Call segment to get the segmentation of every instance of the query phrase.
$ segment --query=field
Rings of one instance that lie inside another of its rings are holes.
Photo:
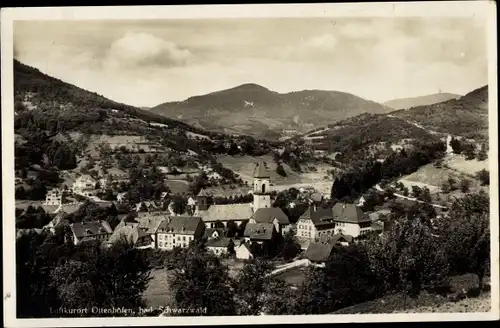
[[[281,190],[288,189],[292,187],[297,188],[309,186],[314,186],[318,191],[329,194],[332,186],[332,178],[328,174],[328,170],[332,169],[332,167],[324,164],[314,165],[317,171],[313,172],[309,170],[304,170],[305,172],[301,174],[293,170],[288,165],[282,164],[288,176],[284,177],[276,173],[276,164],[271,155],[266,155],[261,157],[268,166],[268,170],[271,176],[272,189],[277,190]],[[225,167],[230,169],[241,176],[242,179],[251,185],[253,182],[253,173],[255,164],[259,161],[260,157],[244,156],[230,156],[227,155],[218,157],[218,161]],[[326,180],[324,176],[329,176]]]
[[[40,205],[44,202],[43,201],[25,200],[16,200],[15,203],[15,208],[23,209],[23,210],[27,208],[31,205],[34,207],[42,206]]]
[[[157,270],[152,270],[151,274],[152,278],[146,290],[143,295],[146,301],[148,307],[158,308],[158,307],[167,305],[173,303],[172,295],[170,294],[168,278],[169,271],[162,269],[155,269]]]
[[[164,184],[169,187],[172,193],[175,194],[183,194],[188,193],[189,189],[189,185],[187,181],[183,180],[164,180]]]
[[[471,181],[471,190],[476,190],[480,189],[480,184],[475,178],[475,173],[483,169],[489,169],[488,160],[482,161],[473,160],[467,161],[462,155],[450,154],[445,157],[441,168],[435,167],[434,164],[428,164],[421,167],[415,172],[400,179],[399,182],[404,183],[411,191],[411,186],[414,185],[421,187],[427,186],[432,193],[440,192],[441,185],[444,183],[451,177],[458,181],[463,179],[467,179]]]
[[[282,279],[287,283],[291,285],[297,286],[301,284],[305,279],[305,268],[301,267],[296,267],[298,268],[291,269],[277,275],[276,276],[277,278],[281,278]]]

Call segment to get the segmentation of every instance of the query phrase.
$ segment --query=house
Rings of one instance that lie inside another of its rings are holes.
[[[352,237],[353,236],[340,234],[336,234],[332,236],[330,242],[331,243],[334,245],[344,246],[348,246],[354,242],[354,238]]]
[[[214,171],[207,173],[207,178],[210,180],[221,180],[222,178],[222,176],[218,173]]]
[[[146,213],[158,212],[162,211],[162,206],[153,201],[144,201],[137,203],[135,206],[135,211],[138,212],[148,212]]]
[[[16,229],[16,239],[17,239],[21,238],[23,235],[27,235],[30,233],[34,233],[41,234],[43,230],[43,229],[32,228],[30,229]]]
[[[371,230],[371,219],[355,204],[339,203],[334,204],[333,208],[319,207],[315,205],[309,207],[299,219],[297,223],[297,237],[305,239],[316,240],[323,234],[327,234],[331,235],[339,233],[356,237]]]
[[[242,243],[237,247],[235,248],[236,258],[238,259],[245,260],[249,260],[253,258],[254,257],[250,250],[250,247],[248,243]]]
[[[115,228],[115,231],[119,229],[124,226],[135,227],[148,234],[151,238],[151,248],[157,248],[157,238],[156,233],[158,228],[162,221],[163,221],[169,217],[165,214],[151,213],[144,213],[144,215],[140,215],[132,219],[128,219],[127,217],[123,218],[120,222]]]
[[[288,216],[278,207],[270,207],[268,208],[263,208],[257,209],[250,219],[248,223],[272,223],[275,227],[276,231],[281,234],[285,234],[286,232],[290,230],[291,226]]]
[[[338,203],[334,204],[332,211],[334,220],[337,225],[336,233],[342,232],[347,235],[350,235],[354,237],[364,234],[371,230],[372,221],[356,204],[344,203]]]
[[[108,240],[108,243],[111,244],[115,243],[121,240],[123,240],[133,245],[137,248],[141,249],[150,248],[154,248],[154,241],[150,233],[142,229],[137,226],[125,225],[115,230]]]
[[[46,199],[43,205],[56,205],[58,206],[62,204],[63,200],[63,191],[57,188],[55,188],[50,190],[49,190],[46,195]]]
[[[275,239],[277,232],[273,223],[248,223],[245,228],[244,235],[245,241],[249,242],[256,242],[262,244],[265,242],[271,242]]]
[[[300,239],[308,239],[312,241],[316,240],[318,238],[323,234],[333,234],[335,230],[336,225],[333,219],[332,208],[326,208],[315,205],[311,205],[299,218],[296,225],[297,227],[297,231],[296,236]]]
[[[333,252],[334,248],[334,245],[330,243],[316,243],[312,242],[308,247],[304,254],[304,258],[308,259],[312,264],[319,266],[324,266],[326,261],[327,261]]]
[[[170,250],[176,247],[188,247],[189,243],[194,240],[202,239],[204,227],[203,222],[200,217],[180,216],[172,216],[162,221],[159,226],[156,232],[157,238],[157,244],[159,249],[165,249]]]
[[[228,253],[228,247],[232,241],[231,238],[223,237],[218,237],[210,239],[205,243],[207,250],[208,250],[212,252],[216,255],[224,255]]]
[[[97,192],[96,188],[97,182],[96,180],[89,175],[83,175],[79,177],[78,177],[72,186],[72,191],[77,194],[88,197],[95,196]]]
[[[314,203],[321,203],[323,200],[324,199],[322,194],[318,192],[313,192],[309,197],[309,201],[311,204]]]
[[[206,240],[219,238],[224,236],[225,234],[223,229],[209,228],[205,228],[203,236],[203,238],[204,238],[208,239]]]
[[[96,221],[92,222],[81,222],[69,224],[73,235],[73,241],[75,245],[76,245],[82,242],[92,240],[107,241],[113,232],[113,231],[109,225],[106,221]]]

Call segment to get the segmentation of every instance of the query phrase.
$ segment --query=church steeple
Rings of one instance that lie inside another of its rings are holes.
[[[268,171],[264,161],[261,159],[256,165],[254,171],[253,198],[254,196],[254,210],[261,208],[271,207],[270,192],[270,174]]]

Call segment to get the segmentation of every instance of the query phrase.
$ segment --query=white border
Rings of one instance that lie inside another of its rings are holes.
[[[126,326],[251,324],[274,323],[343,323],[356,322],[445,321],[494,320],[499,318],[499,267],[498,186],[498,163],[492,159],[498,158],[497,110],[496,25],[496,10],[494,1],[460,1],[448,2],[431,1],[408,3],[375,3],[248,5],[133,6],[129,7],[70,7],[48,8],[2,8],[1,17],[2,113],[3,234],[4,274],[4,326],[9,327],[21,327]],[[492,296],[491,313],[441,313],[405,314],[327,315],[269,316],[261,317],[215,317],[121,318],[102,319],[98,318],[64,319],[17,319],[15,309],[15,245],[14,197],[14,177],[13,110],[7,110],[13,108],[13,20],[99,20],[172,19],[296,17],[397,17],[395,16],[416,17],[481,17],[488,21],[489,97],[489,125],[491,192],[491,255],[492,270],[491,275]]]

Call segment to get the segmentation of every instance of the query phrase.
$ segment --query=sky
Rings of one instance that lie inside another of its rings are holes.
[[[136,106],[152,107],[167,101],[181,101],[193,96],[234,87],[246,83],[255,83],[277,92],[286,92],[315,89],[344,91],[378,102],[443,92],[464,94],[487,84],[487,50],[485,21],[475,18],[418,17],[370,18],[336,18],[283,18],[130,20],[42,21],[16,21],[14,25],[14,56],[23,63],[37,68],[45,73],[117,101]]]

